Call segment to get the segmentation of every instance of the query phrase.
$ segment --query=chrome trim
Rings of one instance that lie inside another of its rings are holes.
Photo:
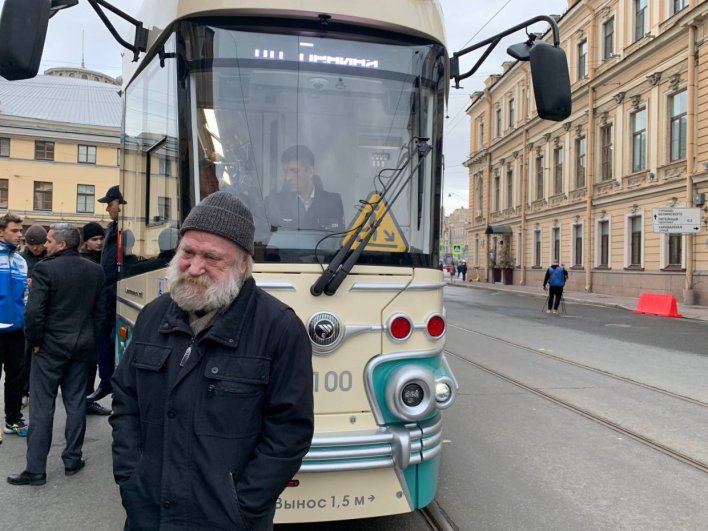
[[[442,445],[439,445],[426,450],[423,450],[421,459],[424,461],[430,460],[436,457],[442,453]]]
[[[278,291],[296,291],[295,285],[290,282],[282,281],[268,281],[256,280],[256,286],[260,288],[265,290]]]
[[[365,368],[365,387],[368,398],[372,408],[372,412],[378,425],[384,425],[385,421],[383,417],[383,413],[376,399],[373,387],[373,372],[380,364],[401,359],[413,359],[437,356],[442,356],[442,348],[436,349],[413,352],[404,352],[389,354],[383,354],[376,357],[369,361]]]
[[[434,456],[438,453],[432,453],[436,445],[441,447],[442,435],[442,423],[439,417],[432,422],[428,421],[423,427],[416,424],[383,428],[374,432],[363,432],[358,434],[340,433],[314,437],[311,448],[303,460],[300,472],[336,472],[394,467],[397,474],[412,465],[418,464],[429,458],[425,455]]]
[[[145,305],[142,305],[131,300],[123,298],[124,297],[117,297],[117,301],[129,307],[138,311],[139,313],[143,309]]]
[[[305,326],[312,346],[313,355],[324,356],[331,354],[341,343],[345,336],[346,329],[342,324],[340,319],[333,312],[325,311],[319,311],[309,317]],[[323,338],[318,335],[318,326],[324,322],[332,326],[327,336]]]
[[[426,291],[442,289],[446,284],[442,283],[414,282],[409,284],[405,283],[390,283],[368,282],[355,282],[349,290],[351,292],[365,292],[369,291],[380,292],[389,292],[393,291],[397,292],[404,291]]]

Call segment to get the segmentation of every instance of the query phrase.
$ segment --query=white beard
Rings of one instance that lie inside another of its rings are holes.
[[[180,308],[187,312],[220,310],[229,306],[238,295],[243,284],[244,277],[235,270],[222,281],[212,281],[205,273],[198,277],[191,276],[186,272],[180,272],[177,263],[177,255],[168,265],[167,274],[168,289],[173,300]],[[204,290],[197,288],[201,286],[207,288]]]

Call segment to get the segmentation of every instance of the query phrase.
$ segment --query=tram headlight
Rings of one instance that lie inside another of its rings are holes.
[[[444,403],[448,401],[451,397],[452,391],[450,387],[447,383],[443,382],[437,382],[435,388],[435,396],[436,402],[440,403]]]
[[[395,415],[405,420],[412,421],[424,418],[430,414],[436,406],[434,398],[435,378],[431,371],[423,367],[413,365],[400,368],[393,373],[387,385],[386,392],[386,400],[389,410]]]

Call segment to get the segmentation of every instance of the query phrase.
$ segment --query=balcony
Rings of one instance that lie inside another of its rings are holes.
[[[580,201],[584,199],[586,199],[585,198],[587,194],[587,189],[588,188],[584,187],[583,188],[579,188],[574,190],[569,193],[569,200],[571,203]]]

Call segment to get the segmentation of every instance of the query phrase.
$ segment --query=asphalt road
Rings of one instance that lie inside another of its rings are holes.
[[[446,288],[448,357],[462,388],[456,404],[446,415],[445,439],[449,441],[443,454],[442,485],[436,499],[460,529],[508,530],[551,529],[705,529],[708,518],[708,474],[612,427],[617,427],[708,464],[708,357],[704,346],[707,338],[705,323],[647,317],[620,310],[567,304],[567,313],[556,316],[542,312],[539,298],[493,291]],[[572,409],[580,408],[587,416]]]

